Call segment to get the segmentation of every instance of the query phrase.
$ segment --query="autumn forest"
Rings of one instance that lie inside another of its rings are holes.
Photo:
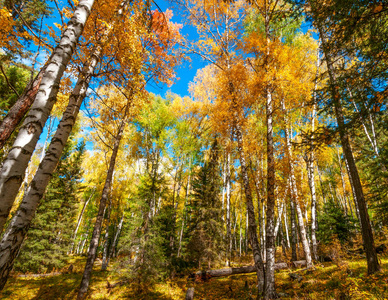
[[[115,0],[0,0],[0,298],[5,299],[318,299],[388,299],[388,3],[375,0]]]

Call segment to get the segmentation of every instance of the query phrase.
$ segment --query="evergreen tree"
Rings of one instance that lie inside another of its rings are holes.
[[[163,174],[158,172],[153,174],[146,172],[140,179],[136,194],[129,200],[130,206],[131,216],[123,227],[123,232],[118,247],[121,254],[128,254],[129,258],[124,262],[129,270],[128,277],[132,279],[139,292],[147,291],[155,283],[169,274],[171,262],[171,257],[172,251],[171,244],[169,239],[173,230],[173,208],[169,205],[163,205],[164,200],[169,197],[167,186],[167,182]]]
[[[74,140],[70,140],[65,147],[61,158],[54,174],[50,181],[47,191],[41,202],[18,258],[15,263],[15,270],[25,272],[49,272],[53,270],[62,268],[65,264],[68,257],[66,255],[70,249],[72,236],[74,231],[77,211],[78,200],[76,195],[80,187],[80,180],[82,175],[81,164],[83,154],[85,151],[85,144],[82,142],[75,146]]]
[[[318,238],[322,243],[326,244],[331,242],[334,235],[336,235],[341,243],[349,242],[354,235],[354,231],[356,220],[350,216],[346,215],[342,207],[336,202],[330,198],[324,205],[323,210],[318,216],[318,221],[319,227],[317,232]]]
[[[204,162],[203,166],[199,170],[193,180],[193,191],[191,207],[191,220],[189,223],[190,239],[187,246],[188,255],[188,259],[199,265],[206,262],[209,268],[211,263],[222,258],[224,249],[222,241],[222,234],[223,230],[221,205],[219,197],[220,191],[222,184],[220,176],[217,150],[219,149],[216,138],[210,150],[210,155],[209,160]]]
[[[10,66],[5,70],[5,76],[0,72],[0,116],[3,117],[9,109],[16,101],[18,97],[16,91],[19,95],[23,93],[24,89],[27,84],[30,77],[30,72],[23,68],[15,66]]]

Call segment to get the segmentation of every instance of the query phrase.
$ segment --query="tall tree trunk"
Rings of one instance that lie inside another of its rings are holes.
[[[82,102],[85,97],[91,76],[98,61],[98,55],[93,55],[90,63],[85,66],[69,99],[69,103],[46,153],[24,197],[20,206],[7,229],[0,243],[0,290],[4,287],[16,256],[27,233],[38,206],[53,173],[58,163],[79,111]]]
[[[259,220],[259,221],[261,225],[261,237],[262,253],[263,261],[266,261],[266,234],[265,217],[265,213],[266,209],[265,202],[264,198],[262,198],[261,205],[262,206],[261,213],[261,220]]]
[[[49,116],[49,120],[47,128],[47,134],[42,147],[42,150],[39,163],[41,163],[42,162],[44,158],[47,145],[48,142],[50,138],[51,132],[53,128],[52,129],[53,121],[53,117]],[[28,168],[29,167],[25,168],[28,169]]]
[[[240,162],[242,179],[245,193],[247,209],[248,221],[248,230],[249,240],[252,247],[254,260],[257,271],[258,287],[258,294],[262,293],[264,288],[264,267],[262,259],[257,233],[257,229],[254,208],[252,198],[251,190],[248,176],[248,172],[246,162],[245,153],[243,147],[243,142],[242,131],[239,123],[236,117],[237,121],[235,127],[235,132],[237,140],[238,147],[238,151],[240,155]]]
[[[283,215],[284,201],[282,201],[280,208],[278,205],[278,216],[277,218],[275,227],[274,232],[274,237],[276,238],[278,234],[280,228],[280,232],[282,230],[281,227],[282,222],[281,220]]]
[[[242,214],[240,213],[239,231],[239,256],[241,259],[242,251],[242,244],[243,240],[242,229]]]
[[[191,156],[189,159],[189,173],[186,188],[184,203],[183,215],[182,220],[182,224],[180,232],[179,241],[179,245],[177,255],[177,257],[180,257],[181,254],[182,242],[184,230],[185,225],[187,217],[187,202],[191,186]]]
[[[311,255],[310,248],[307,237],[306,228],[304,224],[303,215],[299,202],[299,200],[294,171],[294,166],[292,160],[292,152],[289,132],[287,123],[289,122],[285,121],[286,125],[285,134],[287,151],[289,159],[290,184],[291,196],[293,202],[294,202],[300,230],[300,236],[306,258],[306,264],[307,268],[313,267]]]
[[[271,299],[278,298],[275,289],[275,277],[274,273],[275,269],[275,228],[275,168],[274,153],[273,130],[273,104],[271,92],[267,90],[266,116],[267,124],[267,203],[266,216],[267,220],[266,227],[266,270],[265,275],[266,275],[264,295],[264,299]]]
[[[290,204],[290,208],[291,218],[290,216],[291,224],[291,248],[292,254],[291,259],[292,261],[296,261],[298,260],[297,245],[297,231],[296,220],[295,207],[295,203],[294,203],[291,198]]]
[[[287,209],[285,209],[283,214],[284,216],[285,233],[286,234],[287,246],[288,250],[290,247],[289,232],[288,228],[287,213]]]
[[[282,253],[285,259],[285,261],[289,260],[287,259],[286,248],[286,241],[284,237],[283,227],[282,220],[281,218],[280,221],[280,241],[282,248]]]
[[[310,189],[311,197],[311,232],[312,250],[314,259],[316,260],[318,259],[317,252],[316,225],[317,221],[316,219],[317,213],[317,208],[316,193],[314,175],[314,167],[313,154],[311,154],[310,158],[309,158],[307,163],[308,175],[308,180]]]
[[[368,117],[370,125],[371,131],[371,135],[366,125],[367,121],[364,115],[361,116],[361,121],[365,134],[367,137],[376,156],[379,158],[381,157],[377,141],[375,130],[374,122],[372,116],[372,115],[368,109]],[[350,95],[352,99],[353,106],[354,106],[357,113],[361,113],[360,112],[353,98],[353,96],[350,90],[348,89]],[[382,163],[382,170],[387,173],[387,166]]]
[[[230,153],[228,150],[227,154],[226,163],[226,179],[225,177],[226,183],[226,217],[227,237],[227,266],[230,266],[231,257],[232,253],[232,247],[231,226],[230,214],[231,198],[231,193],[230,188],[231,184],[230,163]]]
[[[104,213],[109,193],[111,189],[111,184],[116,161],[117,155],[119,148],[120,143],[127,119],[127,113],[129,104],[128,102],[125,113],[120,125],[117,135],[115,139],[112,153],[109,164],[107,175],[102,194],[100,201],[99,208],[89,248],[88,255],[80,287],[77,298],[79,300],[84,299],[86,295],[88,288],[91,276],[93,266],[97,253],[97,249],[100,236]]]
[[[84,238],[80,244],[80,251],[76,254],[82,254],[87,240],[88,238],[88,233],[85,233],[84,236]]]
[[[79,228],[80,225],[83,217],[83,215],[90,200],[93,196],[95,192],[95,188],[88,198],[85,202],[83,206],[82,210],[79,216],[76,227],[73,234],[72,240],[73,240],[71,248],[71,253],[73,252],[76,238]]]
[[[249,223],[248,213],[248,209],[246,210],[246,214],[245,231],[245,251],[246,255],[248,255],[249,245],[248,246],[249,242],[248,243],[249,235],[249,226],[248,221]]]
[[[338,161],[340,172],[341,181],[342,185],[343,195],[343,199],[345,211],[345,214],[348,215],[348,212],[346,198],[347,195],[346,190],[345,180],[343,171],[342,166],[342,162],[341,158],[338,147],[337,149],[337,153]]]
[[[118,239],[120,235],[122,228],[124,220],[124,211],[123,214],[117,227],[117,229],[111,246],[107,261],[107,264],[109,264],[110,258],[114,257],[115,253],[115,250],[117,245]]]
[[[282,109],[284,114],[285,128],[285,139],[288,159],[289,161],[289,177],[291,196],[291,201],[294,202],[300,230],[300,236],[306,258],[306,264],[307,268],[313,267],[312,259],[308,240],[303,218],[303,214],[300,206],[297,188],[293,161],[292,154],[291,138],[290,137],[289,126],[288,115],[286,110],[284,101],[282,101]]]
[[[43,128],[55,102],[59,86],[60,80],[72,56],[91,10],[94,0],[81,0],[68,24],[66,29],[63,33],[60,41],[47,65],[47,68],[43,75],[35,100],[20,130],[14,143],[3,164],[0,174],[0,231],[1,233],[21,184],[23,180],[24,173]]]
[[[317,250],[317,243],[316,234],[317,226],[316,228],[317,222],[317,206],[316,191],[314,171],[314,165],[315,155],[314,151],[313,142],[310,142],[310,153],[308,154],[307,167],[307,173],[311,196],[311,232],[312,250],[314,259],[316,260],[318,259]],[[317,101],[317,79],[319,74],[320,60],[319,50],[317,51],[316,78],[314,84],[314,94],[313,99],[314,103],[312,108],[311,123],[312,140],[314,140],[314,136],[316,117],[316,106],[315,102]]]
[[[327,197],[326,196],[326,192],[324,187],[323,184],[321,171],[318,165],[318,164],[317,162],[317,166],[316,166],[318,174],[320,184],[321,192],[324,205],[326,202]]]
[[[176,174],[174,179],[173,196],[173,210],[174,208],[173,217],[173,228],[170,235],[169,240],[170,240],[171,256],[173,255],[175,247],[175,234],[177,225],[176,223],[177,215],[177,211],[179,203],[181,186],[182,186],[182,178],[181,180],[182,174],[183,162],[177,167]],[[178,181],[178,186],[176,192],[176,198],[175,195],[175,189],[176,181]],[[160,197],[159,196],[158,209],[159,207],[160,201]]]
[[[380,270],[380,266],[375,249],[373,233],[368,213],[361,182],[359,176],[357,167],[354,159],[352,150],[349,139],[349,135],[346,129],[344,116],[339,94],[336,85],[335,69],[326,40],[326,36],[320,23],[315,21],[315,25],[317,25],[320,36],[322,42],[324,57],[327,67],[329,77],[330,91],[334,106],[334,110],[339,130],[341,143],[348,168],[348,173],[350,181],[353,186],[354,198],[358,208],[360,217],[361,228],[364,246],[366,251],[368,270],[368,274],[372,274]],[[315,14],[314,5],[312,5],[314,14]]]
[[[310,151],[308,156],[307,163],[307,176],[309,184],[311,197],[311,239],[313,251],[313,256],[316,261],[318,259],[316,229],[317,231],[317,196],[315,187],[314,164],[315,157],[312,143]],[[311,114],[311,131],[314,132],[315,128],[316,109],[314,103],[313,110]],[[319,59],[317,61],[317,71],[319,67]],[[316,91],[316,83],[314,89]],[[314,98],[315,101],[315,95]],[[319,57],[319,53],[318,56]]]
[[[107,220],[106,231],[104,239],[104,244],[103,253],[101,270],[104,271],[107,269],[108,265],[108,260],[107,260],[109,245],[109,232],[110,218],[111,212],[112,198],[109,202],[108,210],[107,215]]]
[[[223,184],[222,191],[222,205],[221,210],[222,220],[224,223],[225,219],[225,205],[226,187],[226,180],[227,156],[226,150],[225,149],[224,156],[224,161],[222,171]]]

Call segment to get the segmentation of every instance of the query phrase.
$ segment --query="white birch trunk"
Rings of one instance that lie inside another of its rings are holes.
[[[303,215],[299,202],[299,200],[296,182],[293,162],[292,161],[292,151],[289,131],[288,126],[288,119],[283,101],[283,108],[285,115],[285,135],[287,152],[289,160],[290,182],[290,186],[292,201],[294,202],[297,216],[299,225],[301,238],[304,251],[306,258],[306,264],[307,268],[313,267],[312,259],[311,255],[310,248],[307,237],[306,228],[304,224]]]
[[[241,174],[244,188],[246,201],[247,211],[248,233],[249,237],[249,241],[252,247],[253,255],[254,260],[257,271],[258,288],[258,292],[261,293],[264,289],[265,272],[258,239],[257,232],[257,228],[252,197],[248,174],[246,162],[245,154],[243,146],[243,141],[242,130],[240,125],[238,116],[235,116],[235,131],[237,139],[238,147],[238,151],[240,155]]]
[[[56,47],[44,74],[37,94],[34,102],[29,112],[26,117],[15,141],[3,164],[0,174],[0,232],[2,231],[10,210],[23,180],[24,173],[48,117],[56,100],[60,80],[76,48],[78,41],[91,10],[94,0],[81,0],[67,26],[57,47]]]
[[[112,258],[115,252],[115,250],[118,240],[119,237],[121,232],[124,220],[124,211],[123,214],[117,227],[117,228],[110,250],[107,260],[107,264],[109,264],[110,258]]]
[[[79,111],[82,102],[85,96],[91,75],[98,60],[98,55],[92,57],[91,63],[85,67],[74,89],[65,112],[59,124],[56,132],[50,144],[45,156],[38,169],[28,189],[16,214],[13,218],[4,235],[0,243],[0,289],[4,286],[17,254],[27,233],[38,206],[53,173],[58,163]]]
[[[226,216],[227,236],[227,266],[230,266],[231,257],[232,253],[232,248],[231,227],[230,213],[231,199],[231,194],[230,187],[231,183],[230,164],[230,153],[229,150],[227,154],[226,165],[226,195]]]
[[[79,217],[77,223],[75,231],[74,231],[72,239],[73,241],[70,252],[72,253],[74,249],[73,250],[75,243],[76,238],[83,216],[83,215],[90,200],[93,196],[95,191],[95,188],[88,198],[85,202]]]
[[[287,210],[284,210],[284,220],[286,235],[287,244],[287,248],[288,248],[292,247],[290,246],[289,231],[288,227],[287,214]]]
[[[108,260],[107,260],[109,244],[109,232],[110,218],[112,201],[111,199],[109,202],[109,204],[107,216],[107,220],[106,231],[104,239],[104,244],[103,253],[101,270],[104,271],[107,269],[108,265]]]

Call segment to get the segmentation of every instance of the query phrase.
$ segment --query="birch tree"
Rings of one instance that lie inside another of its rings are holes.
[[[81,0],[78,5],[63,34],[60,41],[47,64],[47,67],[39,86],[34,103],[25,119],[16,139],[7,157],[3,163],[0,173],[0,197],[2,200],[0,206],[0,231],[2,231],[10,210],[12,206],[21,184],[30,158],[53,106],[58,92],[59,82],[77,46],[78,40],[82,33],[83,29],[91,11],[94,1],[92,0]]]

